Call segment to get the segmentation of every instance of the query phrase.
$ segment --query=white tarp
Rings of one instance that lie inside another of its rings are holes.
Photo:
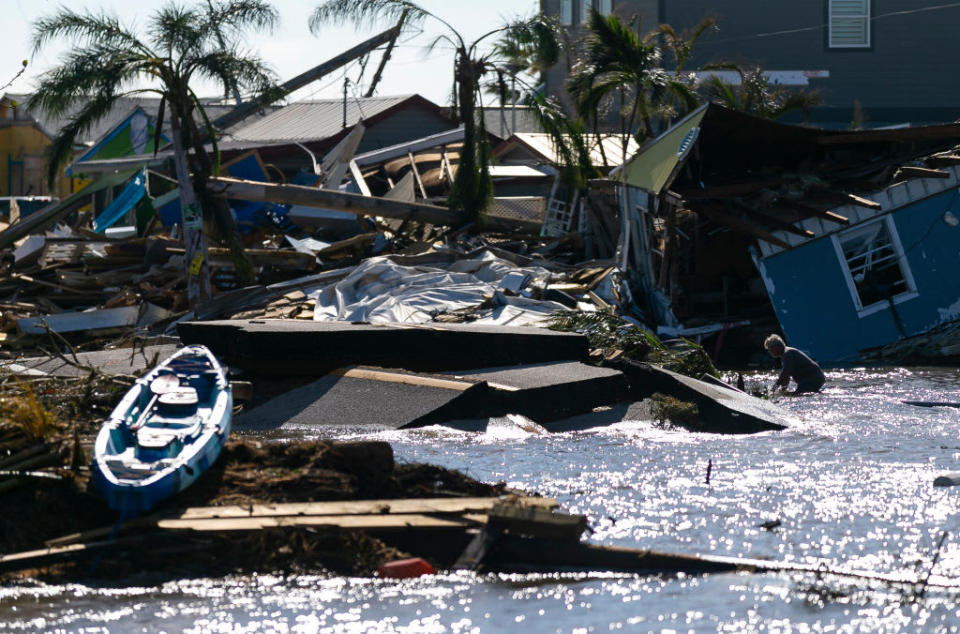
[[[565,308],[558,303],[504,295],[500,290],[502,280],[509,275],[508,286],[514,286],[517,272],[527,276],[531,283],[543,287],[551,276],[551,271],[538,267],[519,267],[486,251],[475,257],[450,263],[440,262],[408,266],[399,264],[386,257],[370,258],[358,266],[342,280],[307,293],[316,303],[314,319],[318,321],[360,321],[374,323],[424,323],[432,321],[434,316],[440,313],[480,306],[486,299],[493,298],[493,306],[479,311],[480,318],[472,323],[526,325],[544,321],[549,315]]]

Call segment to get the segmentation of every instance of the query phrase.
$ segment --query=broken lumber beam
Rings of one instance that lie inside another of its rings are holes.
[[[445,517],[416,513],[411,514],[357,515],[318,515],[261,517],[186,519],[164,519],[157,522],[157,528],[164,530],[186,530],[198,532],[257,531],[268,528],[307,526],[318,527],[333,527],[379,531],[390,531],[416,529],[462,530],[478,524],[474,521],[455,516]]]
[[[794,200],[786,198],[778,198],[776,202],[780,205],[800,212],[807,217],[816,216],[838,224],[849,225],[849,219],[846,217],[819,206],[807,202]]]
[[[110,539],[94,542],[69,544],[67,545],[9,554],[0,556],[0,571],[14,571],[28,569],[61,561],[76,560],[108,549],[125,547],[129,545],[140,544],[151,536],[144,534],[121,538]]]
[[[790,244],[773,235],[764,229],[739,218],[727,212],[721,207],[717,205],[703,204],[698,204],[694,210],[698,213],[702,213],[715,222],[726,226],[734,230],[781,247],[785,249],[791,248]]]
[[[490,528],[502,529],[511,534],[559,540],[569,542],[577,542],[588,525],[586,516],[563,513],[541,508],[500,503],[493,506],[488,513],[487,523]]]
[[[900,175],[909,178],[931,178],[948,179],[953,175],[949,172],[944,170],[927,168],[915,166],[901,166],[899,170]]]
[[[307,515],[318,516],[352,515],[421,514],[486,512],[504,503],[499,497],[475,497],[471,498],[415,498],[270,504],[264,503],[245,506],[190,507],[174,518],[187,520],[198,519],[303,516]],[[530,508],[552,509],[558,506],[558,502],[551,498],[520,497],[516,502]]]
[[[245,253],[249,256],[254,266],[272,266],[281,269],[311,271],[317,267],[316,258],[313,254],[299,252],[287,249],[244,249]],[[233,266],[233,259],[228,248],[218,247],[209,247],[207,252],[211,266]],[[167,253],[176,255],[186,253],[183,248],[173,247],[167,249]]]
[[[842,194],[846,201],[854,205],[863,207],[878,211],[882,209],[882,205],[880,203],[852,194]]]
[[[406,202],[383,198],[296,185],[285,185],[225,178],[211,178],[208,182],[208,188],[212,193],[231,199],[299,205],[333,210],[368,216],[379,216],[393,219],[418,221],[436,225],[455,227],[465,224],[468,220],[465,213],[434,205]]]
[[[953,153],[948,154],[943,154],[930,157],[924,160],[928,167],[934,168],[951,166],[956,165],[960,165],[960,155]]]
[[[223,130],[241,121],[272,102],[285,96],[330,73],[360,57],[369,53],[378,47],[396,39],[402,28],[399,24],[377,35],[285,82],[279,86],[279,94],[274,91],[268,91],[266,96],[258,99],[252,99],[240,104],[235,108],[213,121],[213,127]]]

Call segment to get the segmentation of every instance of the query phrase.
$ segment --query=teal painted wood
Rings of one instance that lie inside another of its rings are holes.
[[[839,364],[856,361],[860,351],[896,342],[903,337],[897,323],[897,316],[907,336],[922,334],[940,325],[960,319],[960,227],[952,226],[943,220],[947,211],[960,217],[960,191],[953,189],[905,206],[890,214],[904,252],[903,259],[909,267],[916,289],[916,295],[895,304],[896,318],[889,304],[874,307],[874,311],[858,310],[845,277],[844,264],[838,256],[831,237],[820,238],[795,248],[758,261],[774,309],[789,344],[806,352],[822,363]]]
[[[180,350],[137,381],[117,406],[99,432],[94,445],[93,478],[94,486],[112,508],[125,517],[133,517],[149,510],[165,499],[188,487],[217,459],[231,429],[232,395],[225,371],[210,351],[203,346],[190,346]],[[159,396],[150,388],[159,377],[178,386]]]

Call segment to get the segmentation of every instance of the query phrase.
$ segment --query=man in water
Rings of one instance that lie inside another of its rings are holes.
[[[792,378],[797,384],[794,394],[817,392],[821,389],[825,382],[825,376],[818,364],[798,349],[788,347],[780,336],[773,334],[764,341],[764,346],[771,356],[782,359],[782,371],[777,381],[774,385],[774,391],[778,388],[787,388]]]

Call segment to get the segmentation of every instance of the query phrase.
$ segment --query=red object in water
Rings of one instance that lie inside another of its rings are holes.
[[[380,577],[387,578],[413,578],[428,574],[435,574],[435,569],[426,561],[421,558],[413,558],[409,559],[399,560],[380,565],[378,571]]]

